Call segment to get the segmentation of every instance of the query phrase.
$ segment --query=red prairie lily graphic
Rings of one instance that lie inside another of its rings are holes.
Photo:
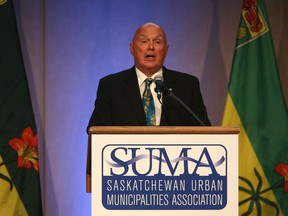
[[[18,159],[17,161],[18,167],[25,168],[31,168],[33,164],[33,166],[36,171],[39,172],[38,153],[38,139],[36,134],[34,135],[32,130],[30,127],[26,127],[23,131],[22,134],[21,139],[17,138],[12,138],[9,142],[9,146],[16,151],[17,151],[18,155]]]
[[[275,169],[278,174],[284,177],[284,192],[287,193],[288,191],[288,164],[280,163],[276,165]]]

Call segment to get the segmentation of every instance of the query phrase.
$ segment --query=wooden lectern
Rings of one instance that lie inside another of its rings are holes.
[[[92,215],[106,216],[123,215],[127,216],[142,215],[158,216],[193,215],[238,215],[238,140],[239,128],[221,127],[194,127],[160,126],[97,126],[89,128],[89,137],[87,161],[86,192],[92,192]]]

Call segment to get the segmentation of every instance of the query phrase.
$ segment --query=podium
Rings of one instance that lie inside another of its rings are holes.
[[[182,216],[201,215],[229,216],[238,215],[238,140],[239,128],[217,127],[208,127],[140,126],[99,126],[89,128],[89,137],[87,161],[86,192],[91,192],[92,216],[140,216],[144,215],[155,216],[174,216],[178,214]]]

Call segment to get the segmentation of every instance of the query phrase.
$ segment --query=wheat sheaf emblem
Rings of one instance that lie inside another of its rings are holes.
[[[7,0],[0,0],[0,5],[1,5],[7,2]]]

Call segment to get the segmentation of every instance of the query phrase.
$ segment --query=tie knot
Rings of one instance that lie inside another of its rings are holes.
[[[145,81],[146,87],[147,85],[148,89],[153,81],[153,79],[151,78],[146,78]]]

